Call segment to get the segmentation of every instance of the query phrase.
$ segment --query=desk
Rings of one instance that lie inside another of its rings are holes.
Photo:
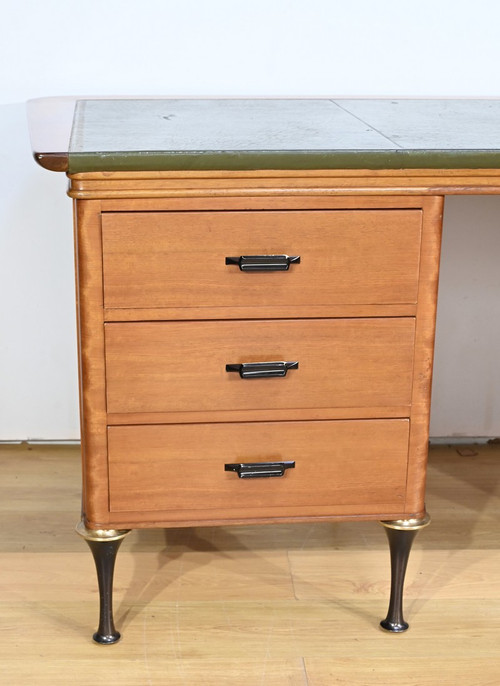
[[[391,600],[382,627],[395,633],[408,629],[402,610],[404,574],[414,535],[429,522],[424,503],[430,395],[443,196],[450,193],[500,193],[500,101],[288,100],[60,100],[32,102],[34,157],[45,168],[69,173],[69,195],[74,198],[83,462],[83,516],[77,529],[90,545],[97,567],[101,607],[96,642],[112,644],[121,636],[112,623],[113,564],[121,541],[130,528],[330,520],[379,520],[385,525],[391,552]]]

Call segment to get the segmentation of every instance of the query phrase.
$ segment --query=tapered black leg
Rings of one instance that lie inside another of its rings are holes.
[[[387,617],[379,623],[383,628],[391,632],[398,633],[406,631],[409,627],[403,616],[403,592],[405,575],[408,561],[413,542],[419,530],[430,524],[430,518],[427,514],[423,519],[398,520],[383,522],[389,542],[391,562],[391,587],[390,600]]]
[[[116,556],[119,548],[124,538],[130,530],[88,530],[81,521],[75,530],[85,539],[91,550],[95,562],[98,581],[100,601],[99,626],[93,638],[97,643],[106,645],[116,643],[122,635],[114,628],[112,601],[113,589],[113,579]]]

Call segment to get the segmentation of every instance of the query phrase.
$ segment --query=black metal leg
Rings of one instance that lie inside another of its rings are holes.
[[[403,616],[403,592],[405,575],[408,561],[413,542],[419,530],[430,524],[430,518],[427,514],[423,519],[398,520],[387,522],[382,522],[385,528],[389,543],[391,560],[391,591],[387,617],[379,623],[387,631],[398,633],[406,631],[409,627]]]
[[[96,531],[87,529],[81,522],[76,530],[87,542],[91,550],[95,563],[98,581],[100,600],[99,625],[97,631],[93,634],[93,638],[97,643],[106,645],[115,643],[120,639],[121,635],[115,628],[114,624],[112,603],[114,570],[117,552],[124,538],[130,530],[102,530]]]

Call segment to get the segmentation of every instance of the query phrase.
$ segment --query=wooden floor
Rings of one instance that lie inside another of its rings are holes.
[[[405,610],[412,629],[404,635],[389,635],[377,627],[386,610],[389,585],[388,553],[383,529],[378,523],[359,523],[135,531],[124,542],[118,557],[115,581],[115,616],[124,637],[116,646],[100,647],[90,640],[96,626],[98,598],[93,563],[85,542],[72,532],[79,513],[79,463],[77,447],[0,446],[0,683],[6,686],[70,685],[145,686],[329,686],[333,685],[484,686],[500,685],[500,446],[491,445],[470,449],[446,447],[432,450],[428,486],[428,507],[434,523],[417,537],[408,572]]]

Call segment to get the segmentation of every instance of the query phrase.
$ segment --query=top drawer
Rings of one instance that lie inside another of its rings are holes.
[[[399,210],[217,211],[183,212],[105,213],[102,219],[104,286],[104,303],[107,308],[213,307],[416,303],[422,215],[419,209]],[[241,271],[238,265],[226,264],[226,257],[254,256],[277,255],[300,256],[300,263],[291,264],[287,271]]]

